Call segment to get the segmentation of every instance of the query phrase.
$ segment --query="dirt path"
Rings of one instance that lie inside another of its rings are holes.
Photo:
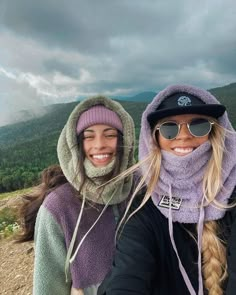
[[[34,247],[33,242],[29,242],[17,244],[11,239],[5,239],[1,238],[0,241],[0,295],[32,295],[33,266],[34,258]],[[3,209],[5,207],[17,207],[21,201],[19,197],[1,200],[0,201],[0,209]]]
[[[0,295],[31,295],[32,293],[33,262],[34,258],[34,254],[33,243],[29,242],[21,244],[16,244],[11,240],[2,239],[0,242]]]

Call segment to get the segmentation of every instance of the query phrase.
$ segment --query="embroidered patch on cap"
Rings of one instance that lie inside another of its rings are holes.
[[[189,97],[185,96],[180,96],[177,101],[178,105],[181,106],[188,106],[192,105],[191,99]]]
[[[168,208],[171,206],[172,209],[175,210],[179,210],[180,206],[181,206],[182,200],[181,198],[174,197],[170,198],[169,196],[163,195],[161,198],[161,199],[158,205],[159,207]],[[170,205],[170,201],[171,199],[171,203]]]

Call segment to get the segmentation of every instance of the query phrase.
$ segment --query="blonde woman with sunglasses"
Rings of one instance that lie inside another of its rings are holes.
[[[174,85],[168,87],[159,93],[147,107],[142,117],[141,130],[139,144],[139,162],[125,173],[122,177],[138,169],[141,175],[141,179],[122,220],[118,237],[117,248],[112,273],[99,289],[99,294],[115,295],[148,294],[170,295],[205,294],[211,295],[236,294],[236,210],[235,206],[236,166],[236,134],[229,120],[224,106],[218,102],[216,98],[207,91],[188,85]],[[146,189],[142,199],[136,197],[137,193],[144,185]]]

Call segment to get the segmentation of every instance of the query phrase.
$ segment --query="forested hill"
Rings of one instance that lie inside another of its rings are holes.
[[[0,192],[12,191],[20,188],[32,186],[37,183],[41,171],[48,166],[54,164],[58,163],[56,152],[57,141],[60,133],[74,107],[79,103],[74,101],[73,103],[59,104],[51,106],[47,108],[47,113],[40,118],[32,119],[28,121],[2,127],[0,129]],[[140,121],[141,115],[147,104],[146,102],[136,102],[120,101],[120,102],[133,118],[137,127],[136,133],[139,132]]]
[[[46,113],[42,117],[11,125],[0,127],[0,192],[10,191],[21,188],[31,186],[36,183],[40,172],[49,165],[58,163],[56,153],[56,146],[59,135],[70,113],[78,102],[52,105],[46,108]],[[156,93],[150,92],[147,92],[137,95],[138,101],[133,101],[132,97],[129,101],[121,100],[119,101],[134,119],[136,127],[136,134],[140,133],[139,132],[141,115],[147,104]],[[210,90],[227,108],[231,119],[236,129],[236,83],[227,86]]]
[[[220,87],[208,90],[212,93],[212,94],[216,96],[219,101],[226,106],[230,118],[233,123],[235,130],[236,128],[236,83],[232,83],[228,85],[223,87]]]
[[[61,131],[71,112],[74,108],[79,102],[71,102],[73,103],[56,104],[46,107],[46,114],[39,118],[31,119],[27,121],[5,126],[0,128],[0,149],[12,147],[13,145],[39,139],[46,137],[49,137],[54,134],[57,134]],[[141,115],[147,104],[147,102],[140,102],[118,101],[130,114],[133,118],[137,127],[138,125],[139,127]]]

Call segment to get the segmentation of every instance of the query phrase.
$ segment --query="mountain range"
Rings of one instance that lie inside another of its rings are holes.
[[[0,192],[8,191],[33,185],[37,181],[40,171],[49,165],[57,163],[56,146],[59,135],[69,115],[73,109],[78,104],[78,100],[70,103],[56,104],[45,107],[42,117],[32,118],[24,122],[20,122],[10,125],[0,127]],[[152,100],[156,93],[151,91],[147,91],[136,95],[132,97],[114,97],[115,100],[118,100],[134,119],[136,128],[136,133],[137,139],[139,134],[141,116],[148,103]],[[208,90],[213,94],[226,106],[231,120],[236,129],[236,82],[229,85]],[[30,111],[24,110],[25,117],[30,118]],[[26,115],[29,111],[29,116]]]
[[[79,101],[69,103],[55,104],[45,107],[42,111],[42,117],[31,117],[33,116],[30,110],[24,110],[22,112],[27,120],[9,125],[0,127],[0,148],[4,148],[4,146],[18,142],[22,142],[34,139],[33,138],[45,135],[59,131],[64,125],[70,113]],[[139,124],[142,112],[147,104],[150,102],[157,93],[152,91],[148,91],[140,93],[133,96],[121,97],[112,97],[121,103],[131,115],[134,118],[135,122]],[[227,108],[229,115],[235,126],[236,120],[235,116],[236,112],[236,82],[222,87],[210,89],[209,91],[219,99]]]

